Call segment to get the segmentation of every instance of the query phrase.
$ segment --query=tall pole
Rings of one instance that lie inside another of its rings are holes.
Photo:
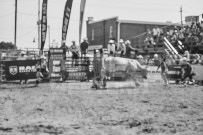
[[[182,7],[181,5],[180,11],[181,23],[181,25],[183,25],[182,16],[182,10],[183,12]]]
[[[50,26],[46,26],[48,27],[49,35],[49,49],[50,47]]]
[[[38,29],[38,46],[39,50],[41,47],[41,43],[40,30],[40,23],[41,25],[40,16],[40,0],[38,0],[38,23],[37,21]]]
[[[16,47],[16,43],[17,31],[17,0],[15,0],[15,27],[14,40],[14,44]]]

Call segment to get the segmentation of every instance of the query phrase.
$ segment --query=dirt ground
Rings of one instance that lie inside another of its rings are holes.
[[[162,135],[203,135],[203,87],[197,85],[184,87],[180,85],[173,84],[168,87],[163,86],[161,83],[149,83],[145,81],[139,88],[134,88],[133,83],[115,82],[109,82],[107,90],[95,90],[91,89],[91,82],[73,83],[44,83],[39,85],[38,87],[34,87],[34,84],[23,84],[23,85],[12,83],[0,85],[0,135],[82,135]]]

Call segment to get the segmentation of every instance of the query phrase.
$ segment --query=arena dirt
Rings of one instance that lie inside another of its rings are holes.
[[[24,84],[22,85],[13,83],[0,85],[0,135],[82,135],[146,135],[172,135],[203,135],[203,87],[198,85],[185,87],[173,84],[168,87],[162,86],[162,83],[151,83],[145,82],[138,88],[133,86],[131,81],[129,88],[127,85],[120,82],[109,82],[107,90],[97,90],[91,89],[91,82],[73,82],[71,83],[45,83],[41,84],[37,87],[34,87],[34,84]]]

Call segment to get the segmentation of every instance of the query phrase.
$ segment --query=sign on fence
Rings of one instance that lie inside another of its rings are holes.
[[[66,60],[64,62],[64,68],[63,79],[66,80],[79,80],[83,81],[91,79],[90,78],[90,72],[89,68],[90,64],[89,58],[85,57],[86,58],[79,58],[77,61],[77,65],[76,67],[71,58],[66,58]]]
[[[61,81],[62,77],[62,71],[63,63],[64,59],[63,61],[65,54],[64,49],[60,48],[50,48],[49,53],[49,72],[50,70],[49,75],[51,80],[54,81]]]
[[[162,80],[160,72],[161,72],[160,69],[156,72],[157,68],[157,66],[148,66],[147,70],[148,68],[148,78],[149,82],[153,83],[156,82],[162,82]]]
[[[5,70],[5,74],[6,76],[5,75],[6,80],[18,80],[31,79],[35,79],[36,77],[36,69],[35,65],[36,65],[38,60],[20,60],[16,61],[5,61],[3,62],[5,66],[4,68]]]

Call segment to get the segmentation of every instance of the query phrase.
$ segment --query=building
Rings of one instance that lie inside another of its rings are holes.
[[[109,40],[113,38],[118,42],[121,39],[125,40],[129,40],[131,41],[133,46],[140,46],[144,44],[145,34],[147,30],[148,29],[152,30],[155,26],[158,26],[160,28],[162,28],[163,32],[165,32],[169,30],[174,28],[174,25],[176,26],[180,26],[180,24],[173,24],[174,23],[168,22],[165,23],[161,22],[153,22],[141,21],[123,20],[119,20],[118,17],[114,17],[98,21],[94,21],[93,17],[89,17],[87,21],[87,35],[89,42],[90,46],[93,45],[103,45],[104,48],[106,48]]]

